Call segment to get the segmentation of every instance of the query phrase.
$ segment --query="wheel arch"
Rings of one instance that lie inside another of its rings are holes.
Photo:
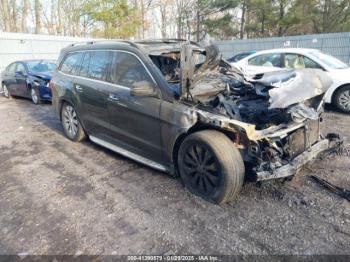
[[[33,85],[32,84],[27,82],[27,94],[31,95],[30,94],[30,92],[33,87]]]
[[[335,100],[336,93],[342,88],[346,87],[350,87],[350,83],[347,83],[343,84],[334,89],[331,96],[331,103],[334,104]]]
[[[75,106],[73,102],[69,99],[66,97],[61,97],[58,102],[58,107],[57,107],[59,115],[60,121],[62,120],[61,115],[62,108],[65,103],[66,103],[74,107],[75,110],[77,111]],[[78,112],[77,113],[78,115]]]
[[[59,120],[62,121],[62,108],[65,103],[67,103],[72,104],[69,102],[64,98],[63,98],[59,100],[58,103],[58,110]]]
[[[182,133],[178,135],[172,148],[172,153],[171,158],[172,156],[172,162],[174,166],[174,171],[177,175],[178,169],[178,163],[177,165],[178,159],[178,153],[181,145],[185,139],[187,137],[192,134],[200,131],[209,130],[217,131],[227,136],[230,140],[234,140],[236,136],[236,134],[232,132],[228,131],[226,131],[217,127],[210,125],[201,123],[197,123],[185,132]]]
[[[33,77],[29,76],[26,80],[26,83],[28,90],[32,88],[36,88],[38,87],[34,85],[34,82]]]
[[[63,106],[65,103],[71,105],[75,110],[80,123],[83,128],[83,129],[87,134],[85,126],[83,122],[81,119],[80,115],[74,104],[68,99],[64,97],[58,101],[58,113],[60,122],[62,122],[62,110]]]

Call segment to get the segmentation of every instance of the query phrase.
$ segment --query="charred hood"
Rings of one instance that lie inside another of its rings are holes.
[[[264,74],[254,79],[249,79],[239,70],[224,60],[216,46],[209,46],[204,49],[193,45],[190,41],[176,45],[170,44],[167,49],[163,45],[155,50],[150,50],[149,55],[154,64],[158,67],[170,85],[177,90],[176,95],[182,101],[193,105],[211,113],[220,114],[231,119],[253,125],[258,129],[264,129],[273,126],[293,122],[300,123],[307,119],[318,119],[323,107],[323,95],[333,82],[323,71],[317,69],[287,70]]]

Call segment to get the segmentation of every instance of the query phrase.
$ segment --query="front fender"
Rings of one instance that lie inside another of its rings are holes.
[[[324,99],[325,99],[325,103],[332,103],[334,93],[340,88],[347,85],[350,85],[350,81],[337,81],[336,83],[335,81],[327,91],[325,94]]]
[[[40,82],[39,81],[41,80],[32,76],[28,76],[26,79],[27,86],[31,86],[35,87],[37,86],[33,83],[36,81]]]

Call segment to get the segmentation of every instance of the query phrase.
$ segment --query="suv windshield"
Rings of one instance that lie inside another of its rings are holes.
[[[27,66],[30,72],[36,73],[40,73],[44,72],[53,71],[56,69],[56,64],[53,62],[46,61],[40,60],[36,61],[30,61],[26,63]]]
[[[309,54],[316,58],[329,67],[333,69],[344,69],[349,67],[349,66],[336,58],[332,56],[325,54],[321,52],[313,52]]]

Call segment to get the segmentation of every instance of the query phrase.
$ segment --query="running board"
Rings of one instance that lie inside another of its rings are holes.
[[[90,140],[97,144],[101,146],[109,149],[126,157],[134,160],[140,163],[164,172],[166,172],[169,170],[165,166],[148,159],[144,157],[138,155],[122,148],[105,141],[100,139],[93,136],[89,136]]]

